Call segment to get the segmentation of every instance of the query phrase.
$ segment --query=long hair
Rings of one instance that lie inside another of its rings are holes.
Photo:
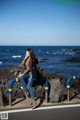
[[[27,49],[27,50],[30,54],[32,61],[35,61],[36,58],[34,53],[32,49],[30,48]]]
[[[34,53],[32,49],[30,48],[27,49],[27,50],[30,54],[31,59],[30,64],[30,70],[33,76],[33,79],[37,80],[38,74],[37,66],[38,62],[38,59],[36,58]]]

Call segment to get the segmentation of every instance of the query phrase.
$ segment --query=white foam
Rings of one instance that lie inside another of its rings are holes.
[[[63,52],[67,50],[66,49],[62,49]]]
[[[0,63],[1,64],[2,64],[1,60]]]
[[[49,54],[48,50],[46,53]]]
[[[67,52],[64,54],[72,55],[76,53],[73,52]]]
[[[16,58],[20,58],[22,56],[20,55],[14,55],[11,57]]]

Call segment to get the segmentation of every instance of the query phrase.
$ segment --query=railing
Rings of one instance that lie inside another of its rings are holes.
[[[15,78],[11,80],[10,80],[8,84],[8,88],[9,100],[9,104],[11,107],[12,103],[12,89],[13,83],[18,82],[20,82],[20,79],[19,78]]]
[[[13,78],[15,79],[10,80],[8,84],[8,88],[9,100],[9,106],[12,106],[12,87],[15,82],[22,82],[20,80],[22,79],[17,78]],[[45,86],[45,102],[49,103],[48,102],[48,93],[49,89],[48,85],[48,81],[46,79]]]
[[[75,77],[77,76],[73,76],[69,78],[68,79],[66,83],[67,93],[67,100],[70,101],[70,87],[71,81],[76,79],[80,79],[80,76]]]

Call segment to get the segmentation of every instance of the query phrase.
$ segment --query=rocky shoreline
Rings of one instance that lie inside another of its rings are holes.
[[[45,81],[48,80],[49,84],[49,102],[53,103],[57,103],[65,100],[66,99],[67,99],[66,83],[67,78],[66,78],[55,73],[46,73],[42,68],[38,67],[39,74],[39,78],[38,81],[33,83],[34,93],[35,91],[35,96],[38,97],[43,96],[43,98],[45,93],[44,91],[45,85]],[[0,106],[1,106],[5,105],[4,106],[8,105],[9,101],[8,90],[8,82],[13,78],[17,76],[18,72],[19,72],[23,70],[21,66],[17,67],[8,67],[0,71]],[[21,88],[21,83],[14,83],[13,88],[12,99],[13,101],[18,98],[24,98],[24,93],[22,89]],[[71,99],[73,97],[76,95],[78,95],[80,91],[80,81],[74,80],[71,82],[71,85],[70,95]]]
[[[80,47],[78,48],[74,48],[72,51],[76,52],[77,56],[79,56],[79,57],[73,57],[69,59],[65,60],[65,62],[80,62],[80,58],[79,53],[80,55]]]
[[[76,57],[72,58],[64,61],[67,62],[80,62],[80,58]]]

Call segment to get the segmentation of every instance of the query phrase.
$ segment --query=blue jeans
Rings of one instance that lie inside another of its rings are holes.
[[[34,100],[34,92],[32,87],[33,81],[32,74],[27,74],[23,75],[23,76],[19,78],[21,82],[24,92],[26,92],[27,88],[28,88],[29,91],[32,99]],[[28,82],[28,83],[26,87],[26,82]]]

